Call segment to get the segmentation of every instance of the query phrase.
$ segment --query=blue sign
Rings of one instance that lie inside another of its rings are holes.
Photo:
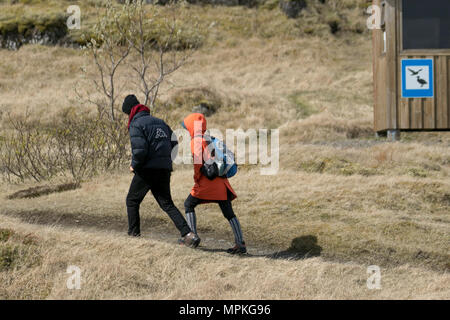
[[[434,90],[433,59],[402,59],[402,98],[434,98]]]

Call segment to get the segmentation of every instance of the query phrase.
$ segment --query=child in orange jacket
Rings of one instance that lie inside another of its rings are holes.
[[[194,159],[194,186],[184,204],[188,224],[192,231],[197,235],[196,224],[196,220],[195,207],[199,204],[213,202],[218,203],[224,216],[229,222],[234,234],[235,240],[235,246],[226,251],[231,254],[243,254],[247,252],[239,221],[235,215],[231,203],[237,196],[226,177],[217,177],[210,181],[206,176],[202,174],[201,169],[204,162],[204,151],[207,146],[204,136],[206,129],[206,120],[203,114],[197,113],[193,113],[184,119],[183,124],[184,128],[188,130],[191,136],[191,149]]]

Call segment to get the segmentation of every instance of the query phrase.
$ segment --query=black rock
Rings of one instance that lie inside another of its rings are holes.
[[[280,4],[279,5],[281,10],[290,18],[297,18],[300,12],[305,8],[306,8],[307,4],[305,0],[280,0]]]

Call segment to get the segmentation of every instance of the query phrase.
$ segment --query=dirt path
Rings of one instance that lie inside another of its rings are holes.
[[[24,222],[34,224],[49,226],[56,226],[66,228],[78,228],[91,231],[108,231],[116,233],[120,236],[125,235],[127,226],[126,216],[104,216],[82,213],[62,213],[54,211],[35,210],[33,211],[16,211],[0,212],[1,215],[18,218]],[[165,220],[161,218],[147,217],[143,216],[141,219],[141,230],[144,238],[172,243],[176,243],[179,235],[176,229]],[[209,232],[198,232],[202,240],[198,250],[216,253],[223,253],[233,244],[226,238],[230,239],[231,235]],[[280,248],[265,246],[256,246],[247,242],[249,252],[245,257],[263,257],[275,259],[286,259],[295,260],[305,258],[297,253],[287,251]]]
[[[92,232],[101,231],[113,232],[119,236],[126,236],[127,220],[126,215],[110,215],[110,216],[80,212],[70,212],[66,213],[53,210],[10,210],[0,209],[0,215],[18,218],[24,222],[34,224],[49,226],[56,226],[65,228],[87,230]],[[289,249],[272,246],[248,235],[246,239],[249,254],[244,257],[261,257],[275,259],[297,260],[317,256],[326,261],[342,263],[354,262],[360,264],[366,264],[370,262],[365,260],[365,256],[341,256],[334,254],[324,254],[321,247],[316,244],[317,239],[308,239],[312,236],[304,236],[296,239],[301,243],[300,249]],[[416,254],[404,257],[386,255],[382,250],[377,257],[378,265],[385,267],[393,267],[408,263],[439,271],[449,271],[449,266],[446,254]],[[142,215],[141,224],[142,238],[150,239],[172,243],[176,243],[180,236],[170,220]],[[197,250],[220,254],[225,254],[226,249],[232,246],[231,240],[232,236],[231,231],[203,230],[199,228],[199,236],[203,239]],[[373,260],[373,252],[369,259]]]

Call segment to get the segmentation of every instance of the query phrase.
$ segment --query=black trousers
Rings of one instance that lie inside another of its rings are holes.
[[[209,202],[213,202],[218,203],[221,210],[224,216],[228,221],[236,217],[233,210],[231,202],[231,200],[225,200],[207,201],[194,197],[190,194],[184,203],[186,213],[191,212],[195,212],[195,207],[200,204],[202,203]],[[232,197],[229,193],[228,198]]]
[[[191,231],[184,217],[176,207],[173,202],[170,190],[170,181],[171,171],[164,169],[143,169],[135,173],[132,181],[129,190],[126,200],[129,227],[128,232],[129,235],[140,235],[140,221],[139,208],[141,203],[148,192],[151,191],[161,209],[167,213],[179,231],[182,237],[189,233]]]

